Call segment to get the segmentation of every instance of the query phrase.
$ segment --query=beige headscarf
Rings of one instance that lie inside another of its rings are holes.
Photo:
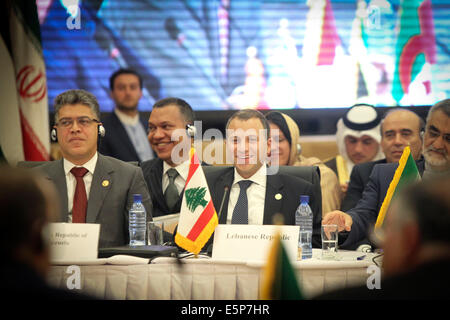
[[[318,166],[320,171],[321,179],[322,203],[322,210],[323,214],[331,211],[340,209],[340,205],[342,198],[342,194],[336,174],[319,159],[315,157],[305,157],[301,155],[300,135],[300,131],[298,126],[292,118],[285,114],[277,112],[282,115],[289,130],[291,138],[290,151],[288,165],[293,166]]]

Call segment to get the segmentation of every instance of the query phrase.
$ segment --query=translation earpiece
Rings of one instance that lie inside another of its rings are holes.
[[[103,127],[104,126],[100,124],[98,127],[98,132],[99,138],[103,138],[104,137],[106,133],[106,129]]]
[[[297,155],[300,155],[302,150],[300,143],[297,143]]]
[[[51,130],[50,137],[52,142],[57,142],[58,140],[57,136],[57,132],[56,128],[54,128]]]
[[[196,128],[195,126],[191,124],[187,124],[186,127],[186,129],[188,136],[193,137],[196,135]]]

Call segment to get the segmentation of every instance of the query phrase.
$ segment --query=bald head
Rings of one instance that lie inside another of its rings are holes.
[[[422,151],[422,144],[420,136],[420,132],[424,126],[424,122],[418,115],[411,111],[406,109],[395,109],[388,112],[382,121],[381,126],[381,146],[388,163],[393,163],[398,162],[402,154],[404,148],[408,145],[410,146],[412,155],[415,160],[419,159]]]

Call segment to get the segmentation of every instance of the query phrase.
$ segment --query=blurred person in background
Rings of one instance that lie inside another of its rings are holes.
[[[51,182],[31,170],[14,168],[5,165],[0,167],[0,254],[2,258],[0,277],[0,289],[4,298],[16,301],[53,300],[90,299],[89,297],[81,295],[65,290],[54,288],[47,284],[46,277],[50,267],[50,259],[49,236],[47,232],[47,223],[57,221],[60,203],[55,189]]]
[[[381,116],[373,106],[365,104],[356,104],[347,110],[344,116],[338,120],[337,125],[336,139],[339,153],[337,156],[324,163],[335,172],[339,181],[344,196],[347,191],[350,175],[354,165],[371,161],[375,161],[384,158],[380,144],[381,140],[380,127]]]
[[[364,188],[368,181],[373,168],[375,165],[383,163],[397,163],[402,155],[404,148],[409,144],[412,156],[416,161],[422,158],[422,139],[423,131],[425,127],[425,123],[418,115],[411,111],[406,109],[393,109],[386,113],[381,123],[381,145],[385,158],[380,160],[367,162],[355,165],[352,170],[347,191],[341,205],[341,210],[346,211],[356,206],[357,202],[361,199]]]
[[[392,202],[388,210],[381,234],[382,246],[384,253],[382,265],[383,273],[379,288],[368,289],[367,285],[341,290],[322,295],[317,299],[448,299],[450,295],[450,275],[448,271],[450,267],[450,175],[435,177],[406,187]]]

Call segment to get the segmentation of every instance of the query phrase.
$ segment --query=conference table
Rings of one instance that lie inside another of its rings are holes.
[[[47,281],[60,288],[67,288],[69,283],[74,283],[74,277],[78,275],[77,283],[80,291],[102,299],[123,300],[127,299],[138,300],[145,299],[172,300],[255,300],[260,298],[260,290],[264,276],[264,262],[218,260],[201,256],[197,258],[192,257],[180,260],[170,257],[159,257],[152,260],[134,257],[115,260],[109,259],[108,264],[104,264],[105,260],[74,263],[63,265],[52,265]],[[331,290],[365,284],[370,274],[369,267],[374,265],[375,253],[365,253],[353,251],[340,251],[338,261],[321,260],[321,249],[313,249],[313,258],[292,263],[303,294],[307,299]],[[80,273],[75,275],[73,264]]]

